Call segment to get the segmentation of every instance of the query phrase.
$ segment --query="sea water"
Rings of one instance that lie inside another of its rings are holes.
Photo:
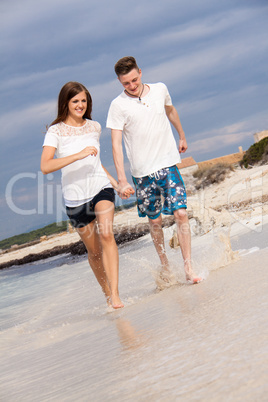
[[[174,280],[173,285],[160,291],[156,284],[159,263],[149,235],[120,247],[120,294],[125,305],[124,309],[112,311],[106,307],[106,303],[85,256],[75,257],[64,255],[20,267],[13,267],[0,272],[1,288],[1,337],[0,400],[4,402],[27,401],[226,401],[267,401],[268,325],[267,295],[268,291],[267,266],[268,254],[267,241],[268,225],[262,225],[259,231],[221,228],[193,238],[192,245],[194,269],[206,279],[198,285],[190,285],[186,283],[179,249],[170,249],[168,241],[173,233],[173,227],[165,230],[166,246]]]

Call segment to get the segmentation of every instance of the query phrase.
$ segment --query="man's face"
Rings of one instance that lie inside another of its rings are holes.
[[[133,69],[128,73],[124,75],[120,75],[118,78],[121,83],[128,93],[134,96],[139,96],[142,89],[142,83],[141,79],[142,75],[141,70]]]

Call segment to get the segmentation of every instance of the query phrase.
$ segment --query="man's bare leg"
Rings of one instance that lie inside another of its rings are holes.
[[[164,236],[162,226],[162,219],[161,214],[158,218],[154,219],[149,219],[150,229],[150,233],[156,250],[160,259],[161,264],[163,273],[169,273],[168,265],[169,267],[169,265],[166,253],[164,241]]]
[[[184,262],[184,268],[187,281],[191,281],[193,283],[197,283],[203,280],[201,278],[196,276],[192,269],[191,258],[191,234],[189,222],[187,213],[185,208],[181,208],[173,212],[174,216],[177,226],[177,233],[178,237]]]

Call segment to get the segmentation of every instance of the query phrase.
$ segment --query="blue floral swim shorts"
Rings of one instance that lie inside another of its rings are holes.
[[[155,219],[160,216],[161,213],[172,216],[174,211],[180,208],[187,208],[187,199],[185,186],[180,173],[176,165],[170,167],[164,168],[148,176],[133,179],[136,189],[138,213],[141,218],[147,216],[151,219]],[[162,206],[162,203],[161,195],[164,199],[164,202]]]

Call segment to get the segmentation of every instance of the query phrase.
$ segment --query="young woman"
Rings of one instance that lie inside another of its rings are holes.
[[[67,214],[80,236],[87,249],[89,263],[103,291],[109,305],[116,309],[124,306],[120,299],[118,289],[119,260],[118,251],[113,232],[114,204],[115,196],[113,187],[117,188],[117,182],[101,164],[99,139],[101,132],[101,127],[99,123],[91,119],[92,105],[92,99],[87,89],[81,84],[77,82],[68,82],[61,89],[58,99],[58,116],[50,125],[45,137],[41,159],[41,171],[46,174],[62,169],[62,188]],[[53,159],[56,153],[57,158]]]

